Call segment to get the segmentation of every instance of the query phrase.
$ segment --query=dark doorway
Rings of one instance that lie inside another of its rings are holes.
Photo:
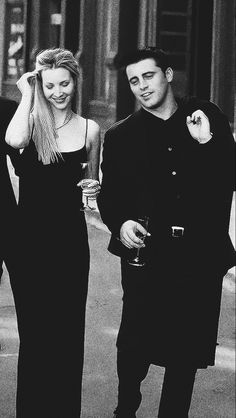
[[[137,47],[138,32],[139,10],[139,0],[122,0],[120,1],[119,32],[119,40],[118,53],[123,54]],[[119,72],[117,82],[117,120],[123,119],[131,113],[134,109],[134,98],[131,92],[125,75]]]
[[[61,0],[51,0],[44,4],[40,4],[41,9],[40,20],[40,47],[45,48],[55,47],[59,47],[61,43],[61,24],[62,20],[61,9]]]
[[[203,99],[210,99],[211,75],[212,40],[213,9],[213,0],[199,0],[193,1],[192,8],[191,49],[191,56],[189,72],[189,93]]]
[[[69,1],[66,2],[65,11],[65,35],[64,46],[68,49],[74,53],[76,53],[78,49],[79,39],[79,33],[80,11],[80,1],[78,0],[73,2],[73,7]]]

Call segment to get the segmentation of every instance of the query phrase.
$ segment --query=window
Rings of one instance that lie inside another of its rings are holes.
[[[61,35],[62,17],[61,4],[61,0],[48,0],[47,2],[40,1],[45,4],[43,4],[40,16],[40,45],[42,48],[59,47],[61,44]]]
[[[172,58],[173,67],[177,70],[184,71],[187,65],[188,53],[188,43],[190,36],[190,28],[189,21],[191,17],[189,13],[189,7],[191,3],[186,0],[184,0],[173,2],[164,0],[162,3],[159,14],[159,43],[164,50],[168,51]]]
[[[50,23],[49,30],[49,44],[53,46],[58,47],[60,46],[60,41],[61,23],[62,19],[61,8],[61,0],[54,0],[49,2],[49,10],[50,20],[49,25]]]
[[[192,23],[192,0],[180,0],[176,1],[168,0],[160,0],[158,14],[158,19],[157,44],[163,49],[168,52],[171,58],[171,64],[175,70],[175,77],[174,88],[177,95],[183,95],[187,93],[188,85],[188,77],[190,58],[190,47]]]
[[[6,6],[6,27],[5,60],[5,73],[4,75],[6,80],[16,80],[23,74],[24,70],[24,34],[25,30],[24,19],[24,3],[20,1],[16,1],[8,0]]]

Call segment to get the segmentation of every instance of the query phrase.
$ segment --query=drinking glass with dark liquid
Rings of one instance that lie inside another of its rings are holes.
[[[141,267],[145,266],[146,262],[143,257],[142,251],[142,247],[140,247],[136,249],[136,253],[134,257],[132,259],[128,259],[128,264],[134,266]],[[137,228],[135,233],[137,237],[141,239],[143,242],[143,244],[148,233],[149,216],[144,216],[137,219],[137,223],[141,224],[147,232],[145,234],[142,234]]]

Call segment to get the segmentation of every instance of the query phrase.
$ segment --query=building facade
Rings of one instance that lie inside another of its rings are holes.
[[[124,52],[138,46],[152,45],[162,48],[170,53],[175,71],[175,80],[173,86],[176,95],[195,95],[210,100],[219,105],[229,118],[233,130],[235,126],[236,101],[235,96],[235,0],[229,0],[59,0],[0,0],[0,93],[5,96],[20,99],[16,86],[16,81],[23,72],[33,69],[35,53],[49,47],[64,47],[70,49],[76,55],[81,67],[80,105],[82,114],[99,122],[104,129],[133,111],[136,106],[125,79],[113,69],[113,59],[117,52]]]

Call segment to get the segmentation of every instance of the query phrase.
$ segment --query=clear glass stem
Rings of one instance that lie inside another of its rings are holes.
[[[140,248],[141,247],[137,248],[136,256],[135,259],[139,259]]]

